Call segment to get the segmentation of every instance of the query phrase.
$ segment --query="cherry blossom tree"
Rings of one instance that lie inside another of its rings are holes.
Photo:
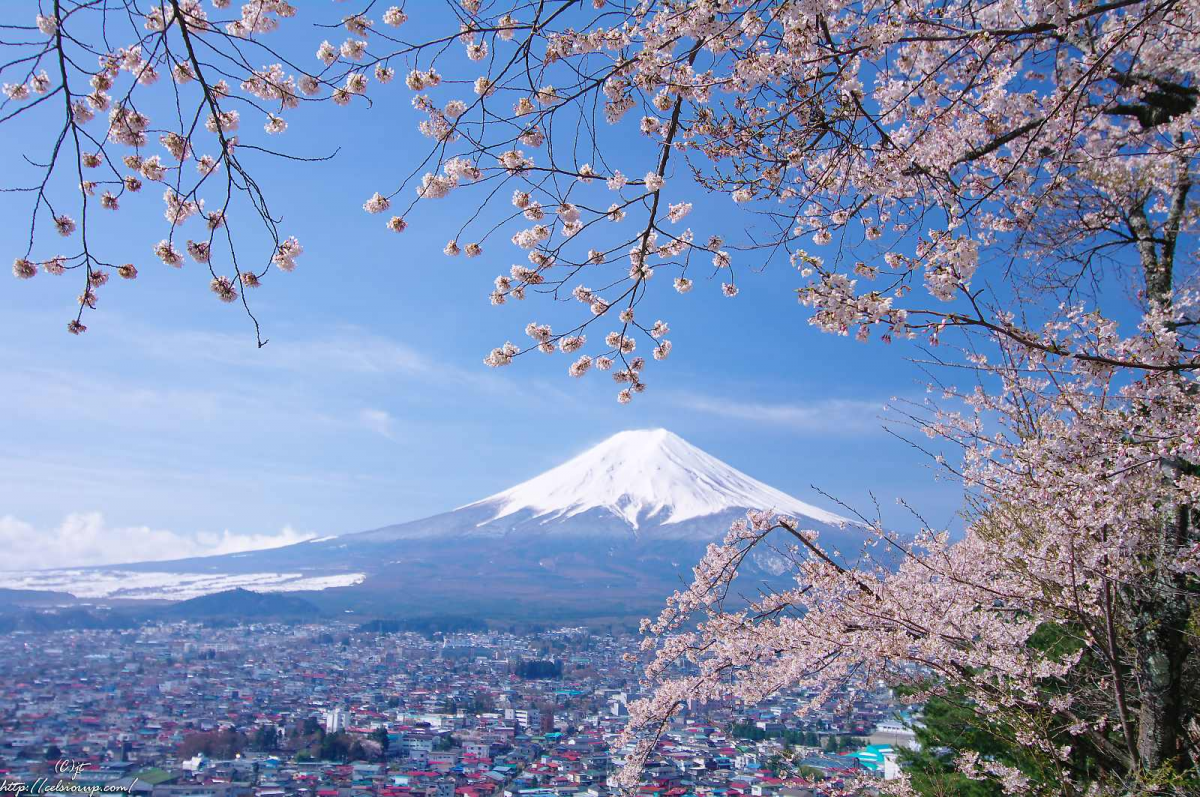
[[[1195,689],[1200,541],[1196,533],[1200,407],[1193,382],[1165,372],[1130,381],[1112,367],[1050,365],[1044,352],[1009,344],[996,366],[975,355],[975,367],[998,380],[1012,380],[1004,391],[945,389],[943,400],[969,410],[912,416],[931,436],[960,443],[965,456],[959,474],[973,493],[966,538],[957,540],[929,527],[913,540],[888,531],[878,518],[860,518],[871,541],[857,562],[822,546],[818,535],[793,519],[764,512],[735,525],[722,544],[711,546],[688,589],[675,593],[659,618],[644,623],[653,696],[631,707],[629,778],[674,714],[694,699],[760,700],[781,689],[807,689],[815,708],[840,691],[882,684],[907,687],[917,702],[932,696],[966,696],[983,726],[1003,728],[1040,766],[1025,770],[965,755],[958,764],[970,776],[997,780],[1011,794],[1082,794],[1099,782],[1108,793],[1188,793],[1196,784],[1200,698]],[[1096,351],[1165,365],[1178,357],[1178,336],[1163,325],[1128,339],[1116,337],[1108,324],[1080,317],[1077,323],[1105,344]],[[792,558],[794,584],[745,601],[736,580],[741,561],[767,545]]]
[[[1178,240],[1192,231],[1196,36],[1188,2],[952,5],[717,1],[624,4],[604,2],[447,3],[445,36],[413,43],[402,36],[409,16],[402,6],[340,3],[341,18],[310,9],[310,25],[329,38],[294,60],[271,45],[299,11],[284,0],[229,1],[169,0],[111,3],[43,0],[38,18],[6,44],[3,124],[52,102],[64,112],[39,186],[20,186],[34,197],[29,249],[13,263],[18,278],[77,269],[85,276],[79,322],[111,270],[132,278],[137,267],[105,263],[88,247],[88,227],[148,181],[165,183],[166,237],[149,249],[168,266],[195,259],[212,271],[214,293],[226,302],[262,280],[271,262],[288,271],[302,249],[278,230],[263,192],[238,152],[286,153],[246,138],[260,122],[267,141],[285,132],[290,111],[381,98],[400,68],[430,147],[427,159],[368,197],[363,207],[402,233],[421,204],[473,190],[481,208],[445,247],[446,256],[479,256],[490,239],[507,234],[526,260],[495,280],[493,303],[539,295],[581,303],[580,320],[568,331],[530,322],[528,345],[504,344],[486,358],[497,367],[532,349],[577,354],[568,373],[615,369],[623,402],[645,388],[639,338],[659,360],[671,352],[666,321],[646,322],[638,313],[658,271],[673,275],[657,282],[687,293],[701,277],[736,297],[738,272],[781,260],[799,271],[798,296],[820,329],[859,337],[939,339],[949,328],[972,328],[1045,348],[1032,307],[1087,297],[1106,270],[1128,270],[1130,249],[1147,264],[1141,300],[1165,302],[1179,279]],[[695,232],[685,225],[697,186],[744,209],[740,228]],[[232,243],[230,207],[241,200],[241,214],[265,224],[276,247],[242,270]],[[81,243],[74,255],[34,256],[41,227]],[[154,88],[167,94],[168,116],[153,120],[138,106]],[[625,146],[609,131],[636,125],[645,146]],[[228,276],[217,273],[213,245],[229,249]],[[191,218],[210,228],[192,241],[180,229]],[[1104,361],[1087,348],[1051,354]],[[512,194],[510,213],[497,219],[493,210]],[[1190,369],[1193,352],[1183,362],[1154,368]],[[603,327],[590,348],[585,331]]]
[[[204,263],[218,299],[243,301],[274,265],[291,271],[301,245],[280,230],[239,152],[284,153],[247,135],[284,133],[287,114],[406,95],[430,144],[425,157],[363,189],[363,211],[381,216],[380,235],[400,233],[450,195],[476,209],[444,246],[445,256],[495,257],[510,241],[519,261],[495,278],[490,301],[578,307],[565,329],[530,320],[527,343],[498,345],[484,361],[500,367],[531,351],[568,354],[570,376],[609,370],[625,403],[646,389],[647,357],[664,361],[673,350],[659,295],[707,288],[734,299],[746,272],[770,266],[795,270],[796,296],[820,331],[924,348],[938,364],[940,399],[909,413],[909,422],[962,454],[939,462],[967,486],[973,505],[964,539],[930,529],[911,540],[864,516],[874,546],[857,562],[823,547],[818,536],[765,507],[712,548],[685,589],[646,627],[651,697],[631,710],[629,779],[673,714],[692,697],[760,698],[782,688],[809,687],[819,702],[837,686],[878,678],[928,694],[965,694],[984,722],[994,716],[1043,762],[1039,774],[964,754],[961,771],[1000,783],[1011,793],[1184,789],[1200,758],[1196,695],[1191,688],[1200,569],[1197,499],[1200,492],[1196,177],[1200,5],[1194,0],[911,2],[904,0],[704,0],[460,2],[439,6],[445,35],[408,42],[406,7],[347,2],[329,19],[305,6],[319,34],[300,58],[270,44],[299,11],[282,0],[202,4],[197,0],[53,1],[5,47],[3,124],[50,102],[63,110],[41,185],[23,187],[34,198],[29,247],[13,264],[17,278],[77,269],[85,282],[73,333],[111,272],[133,278],[134,265],[112,266],[88,245],[88,229],[146,182],[164,182],[165,236],[146,245],[167,266]],[[781,537],[794,561],[794,584],[740,605],[732,585],[746,554]],[[258,254],[236,247],[230,226],[246,217],[266,227],[274,246]],[[691,229],[688,216],[698,201],[729,203],[713,229]],[[73,255],[35,254],[43,229],[80,243]],[[138,103],[157,84],[172,111],[153,120]]]

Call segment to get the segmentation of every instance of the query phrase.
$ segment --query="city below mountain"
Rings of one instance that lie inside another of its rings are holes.
[[[671,592],[686,584],[707,545],[722,538],[732,521],[756,508],[796,517],[803,526],[819,530],[828,544],[849,551],[862,539],[861,529],[846,519],[793,498],[729,466],[668,431],[662,429],[621,432],[563,464],[500,493],[432,517],[365,532],[317,539],[280,548],[209,557],[27,573],[9,585],[21,590],[51,590],[104,604],[132,600],[183,600],[233,590],[292,593],[324,612],[379,617],[464,616],[537,620],[626,618],[655,612]],[[764,549],[741,576],[752,593],[755,580],[780,578],[785,566],[780,555]],[[240,591],[229,606],[246,603]]]

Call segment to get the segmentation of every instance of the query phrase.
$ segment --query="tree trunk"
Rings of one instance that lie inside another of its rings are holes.
[[[1189,507],[1176,507],[1174,522],[1164,524],[1163,545],[1158,557],[1158,571],[1153,584],[1147,585],[1150,594],[1142,601],[1136,616],[1138,648],[1134,675],[1140,694],[1137,747],[1142,770],[1149,771],[1168,765],[1177,770],[1185,765],[1179,743],[1182,731],[1183,669],[1188,652],[1185,631],[1190,615],[1190,603],[1186,579],[1171,572],[1171,564],[1189,537]]]
[[[1175,572],[1174,564],[1190,545],[1192,534],[1190,505],[1173,506],[1171,515],[1163,519],[1158,549],[1153,554],[1153,574],[1149,583],[1135,589],[1134,637],[1138,646],[1133,674],[1139,697],[1137,752],[1141,769],[1148,772],[1166,765],[1180,771],[1187,763],[1180,744],[1183,733],[1183,668],[1188,655],[1186,629],[1196,597],[1189,589],[1187,578]],[[1172,302],[1175,247],[1191,184],[1189,163],[1183,158],[1174,182],[1170,210],[1158,242],[1144,210],[1144,198],[1133,204],[1128,222],[1140,257],[1148,302],[1167,308]],[[1178,459],[1161,462],[1165,477],[1176,481],[1182,473],[1194,470],[1196,465]],[[1162,245],[1160,257],[1157,245]]]

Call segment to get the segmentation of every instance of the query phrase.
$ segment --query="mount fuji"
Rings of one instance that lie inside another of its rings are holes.
[[[496,506],[496,520],[528,511],[533,517],[556,520],[575,516],[594,509],[605,509],[624,520],[637,531],[641,520],[656,521],[661,528],[735,509],[755,507],[834,524],[847,523],[845,519],[797,500],[746,475],[702,451],[666,429],[620,432],[583,454],[535,478],[469,506]]]
[[[296,591],[326,610],[378,616],[457,615],[548,619],[623,617],[656,611],[669,593],[685,584],[707,545],[722,538],[732,522],[754,508],[792,516],[804,527],[817,529],[827,543],[849,549],[862,539],[862,529],[846,518],[796,499],[745,474],[663,429],[620,432],[563,464],[497,494],[432,517],[358,533],[322,538],[275,549],[208,557],[26,574],[12,587],[59,590],[90,599],[181,599],[237,587],[261,591]],[[781,555],[764,548],[743,576],[746,590],[753,592],[757,580],[778,579],[786,567]]]

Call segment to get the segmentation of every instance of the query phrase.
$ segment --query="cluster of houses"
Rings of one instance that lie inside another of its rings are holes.
[[[614,791],[625,751],[613,747],[638,688],[636,671],[625,660],[636,640],[571,627],[531,633],[372,634],[341,624],[283,625],[268,624],[221,628],[176,622],[123,631],[92,630],[10,635],[0,663],[0,776],[8,790],[60,794],[121,792],[159,797],[605,797]],[[716,704],[690,707],[664,734],[642,776],[641,797],[806,797],[829,793],[848,777],[896,777],[899,748],[915,744],[911,727],[886,689],[862,689],[838,698],[837,707],[796,717],[805,695],[784,695],[757,707]]]

